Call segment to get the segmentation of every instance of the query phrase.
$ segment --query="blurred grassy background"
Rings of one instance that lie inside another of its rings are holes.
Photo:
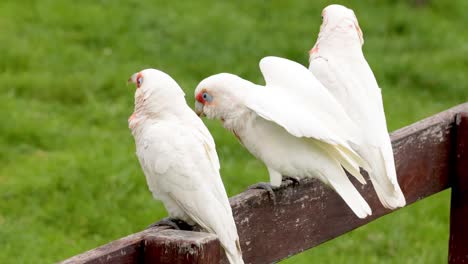
[[[140,0],[122,1],[100,0],[66,1],[2,0],[0,4],[0,107],[3,118],[0,127],[0,263],[47,263],[60,260],[142,229],[157,219],[166,215],[162,205],[152,199],[134,153],[134,143],[127,126],[127,118],[132,113],[134,87],[125,85],[130,74],[148,67],[160,68],[173,76],[186,91],[188,102],[193,105],[193,89],[202,78],[224,70],[263,83],[257,62],[266,55],[282,56],[307,64],[309,50],[315,41],[321,21],[320,14],[329,1],[245,1],[233,3],[213,1],[160,1]],[[390,131],[468,100],[468,38],[466,29],[468,1],[356,1],[343,3],[355,10],[365,35],[365,53],[383,90]],[[447,256],[449,192],[445,192],[408,207],[337,239],[289,259],[285,263],[443,263]],[[265,168],[242,148],[233,137],[217,123],[205,120],[216,141],[221,162],[223,179],[230,195],[237,194],[253,183],[268,180]]]

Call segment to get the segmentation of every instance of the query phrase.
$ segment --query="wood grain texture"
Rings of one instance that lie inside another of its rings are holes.
[[[370,182],[366,185],[361,185],[351,178],[357,188],[372,208],[373,215],[365,219],[358,219],[336,193],[317,180],[311,179],[302,180],[298,185],[287,184],[275,191],[276,203],[271,201],[266,191],[251,189],[233,197],[230,200],[238,230],[245,263],[272,263],[311,248],[361,226],[392,211],[382,207]],[[391,134],[399,183],[409,204],[446,189],[450,187],[449,175],[453,170],[453,154],[455,150],[453,142],[454,120],[457,113],[468,112],[468,102],[401,129]],[[221,263],[228,263],[213,235],[199,232],[199,237],[188,231],[171,231],[160,229],[151,229],[137,233],[64,261],[64,263],[143,263],[163,261],[159,263],[198,263],[217,263],[221,255]],[[199,252],[197,257],[189,257],[190,249]],[[193,262],[177,262],[181,259]]]
[[[219,263],[220,255],[221,254],[219,242],[216,236],[208,233],[176,230],[169,230],[168,227],[152,227],[152,228],[133,234],[97,248],[86,252],[61,262],[63,264],[93,264],[116,263],[128,264],[133,263],[159,263],[163,264],[168,263],[182,264],[189,263]]]
[[[143,256],[142,247],[143,238],[149,233],[154,231],[152,230],[145,230],[145,231],[133,234],[89,251],[60,262],[62,264],[90,264],[113,263],[123,263],[121,264],[139,263]]]
[[[220,243],[215,235],[201,232],[183,231],[169,230],[165,230],[154,234],[146,235],[144,243],[144,263],[177,264],[195,263],[206,264],[219,264],[221,254],[220,247]]]
[[[452,188],[451,199],[450,224],[449,249],[448,260],[449,263],[468,263],[468,178],[468,112],[457,116],[456,123],[456,142],[455,140],[456,149],[454,157],[454,168],[451,181]]]

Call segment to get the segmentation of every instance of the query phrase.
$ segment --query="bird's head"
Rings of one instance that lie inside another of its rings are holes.
[[[155,112],[161,110],[165,107],[169,107],[177,102],[182,101],[185,103],[184,97],[184,93],[176,81],[167,74],[161,71],[154,69],[146,69],[132,75],[128,80],[128,83],[133,83],[136,85],[135,100],[135,106],[136,110]]]
[[[235,75],[226,73],[221,73],[209,77],[201,81],[195,90],[195,112],[200,116],[206,116],[211,119],[216,119],[225,120],[235,113],[240,103],[240,98],[243,94],[245,88],[249,82]]]
[[[360,45],[364,44],[363,34],[353,10],[341,5],[334,4],[330,5],[323,9],[322,14],[322,24],[320,28],[320,35],[326,38],[330,35],[338,32],[343,33],[343,32],[347,33],[357,40],[359,40]],[[342,36],[342,34],[339,35]]]

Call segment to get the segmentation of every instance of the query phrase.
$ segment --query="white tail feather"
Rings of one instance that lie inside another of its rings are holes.
[[[366,146],[357,150],[371,165],[373,169],[373,171],[369,173],[370,178],[380,201],[385,208],[393,209],[405,206],[406,204],[405,198],[401,190],[397,180],[393,157],[384,158],[383,151],[379,148],[370,146]],[[392,152],[387,152],[392,155]]]
[[[367,163],[357,154],[352,151],[350,151],[346,148],[338,145],[331,145],[323,142],[319,142],[319,145],[333,157],[353,176],[362,184],[366,184],[365,178],[361,175],[359,167],[364,165],[367,166]]]
[[[242,254],[240,246],[239,240],[236,240],[236,246],[230,249],[225,248],[226,255],[228,259],[230,264],[244,264],[244,262],[242,258]]]
[[[322,178],[327,180],[329,184],[342,198],[345,202],[351,209],[359,218],[364,218],[372,214],[372,210],[364,199],[351,182],[347,176],[345,172],[336,161],[336,167],[329,167],[325,175],[321,175]]]

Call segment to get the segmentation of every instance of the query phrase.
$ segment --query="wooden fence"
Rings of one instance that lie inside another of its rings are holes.
[[[352,180],[373,210],[373,215],[365,219],[358,219],[336,193],[316,180],[306,179],[295,185],[291,183],[275,191],[276,203],[272,202],[265,190],[250,189],[230,199],[241,242],[245,263],[269,263],[278,261],[318,245],[368,223],[391,212],[381,206],[370,182],[363,186]],[[450,223],[449,263],[468,262],[468,223],[468,198],[468,103],[465,103],[396,131],[391,134],[399,183],[409,204],[452,187]],[[66,260],[61,263],[227,263],[225,256],[215,235],[202,232],[172,230],[165,227],[156,227],[133,234]]]

